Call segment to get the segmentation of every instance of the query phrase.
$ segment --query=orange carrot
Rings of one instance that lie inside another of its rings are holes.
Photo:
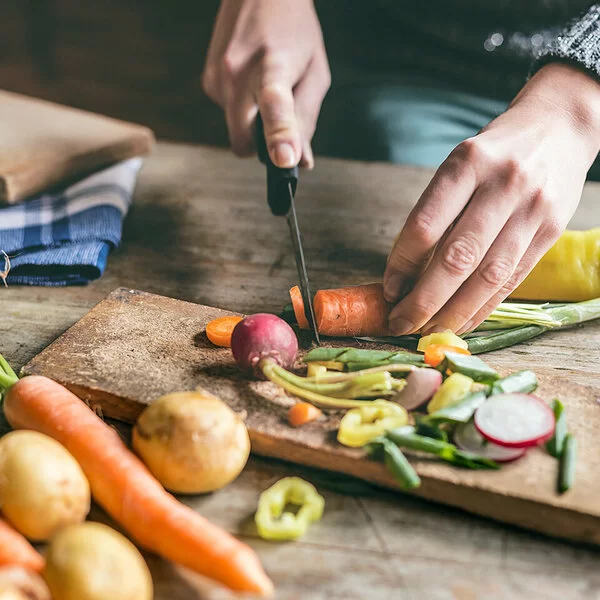
[[[302,329],[310,329],[309,323],[306,317],[304,308],[304,304],[301,292],[298,286],[294,286],[289,291],[295,316],[298,326]]]
[[[294,427],[298,427],[315,420],[322,416],[322,410],[307,402],[299,402],[291,407],[288,412],[288,422]]]
[[[425,349],[424,358],[425,363],[433,367],[437,367],[445,358],[446,352],[452,352],[467,355],[471,354],[469,350],[455,346],[439,344],[431,344]]]
[[[210,342],[217,346],[224,347],[231,347],[231,339],[233,331],[236,326],[243,318],[239,316],[230,315],[215,319],[209,322],[206,327],[206,334]]]
[[[252,549],[177,500],[164,489],[145,466],[125,445],[116,431],[106,424],[75,395],[55,381],[41,376],[28,376],[18,381],[7,390],[4,402],[5,415],[13,428],[34,430],[46,434],[64,445],[80,464],[89,481],[96,501],[118,522],[125,528],[136,542],[147,549],[220,582],[234,590],[270,594],[273,586]]]
[[[319,333],[333,337],[376,336],[382,336],[391,335],[388,326],[388,320],[392,305],[386,302],[383,296],[383,288],[381,283],[370,284],[329,290],[321,290],[316,293],[314,299],[314,309],[317,326]],[[308,328],[308,323],[305,319],[301,321],[297,315],[304,315],[304,308],[298,288],[292,288],[290,294],[295,315],[301,328]]]
[[[0,518],[0,566],[12,565],[16,565],[35,572],[41,572],[44,567],[45,562],[43,558],[23,536],[4,520]]]

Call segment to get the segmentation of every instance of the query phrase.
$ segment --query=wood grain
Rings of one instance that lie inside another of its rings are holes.
[[[105,416],[131,422],[155,399],[166,393],[202,387],[222,398],[237,412],[246,414],[254,453],[354,476],[396,490],[396,483],[381,463],[367,459],[362,451],[345,448],[335,441],[340,411],[330,412],[326,419],[296,430],[286,423],[286,412],[295,400],[270,382],[258,381],[241,373],[237,368],[228,349],[217,349],[205,338],[204,328],[210,320],[228,313],[218,309],[122,288],[110,295],[25,367],[23,373],[49,376],[66,386]],[[594,434],[600,423],[597,390],[570,383],[544,372],[538,393],[548,398],[560,395],[566,404],[570,428],[578,439],[580,447],[576,487],[562,497],[556,493],[557,461],[541,450],[531,451],[525,458],[496,472],[462,470],[431,460],[416,460],[416,468],[424,483],[414,494],[431,500],[448,504],[491,518],[555,536],[600,545],[600,482],[595,475],[596,458],[600,453],[600,438]]]
[[[153,144],[153,134],[149,129],[98,115],[0,90],[0,203],[14,203],[66,181],[71,180],[120,160],[149,153]]]
[[[358,600],[591,600],[600,598],[599,549],[552,539],[404,494],[362,490],[350,496],[341,493],[338,480],[313,469],[254,456],[238,480],[216,494],[181,498],[191,507],[254,546],[278,589],[277,600],[331,599]],[[287,224],[270,216],[265,199],[264,172],[253,160],[241,161],[223,150],[162,143],[144,164],[121,248],[111,256],[105,276],[87,287],[66,288],[0,287],[0,350],[17,369],[24,365],[116,288],[126,286],[205,305],[225,307],[238,312],[279,311],[296,276]],[[397,230],[431,177],[431,171],[401,166],[319,159],[314,172],[302,173],[297,204],[313,288],[368,282],[381,275],[387,252]],[[600,324],[591,323],[580,329],[550,333],[528,343],[488,355],[487,359],[508,369],[529,367],[595,388],[600,387]],[[259,493],[280,478],[293,473],[313,482],[327,498],[324,519],[294,545],[267,543],[258,538],[251,522]],[[150,556],[157,600],[230,599],[231,595]],[[571,226],[584,228],[599,225],[600,186],[588,183]]]

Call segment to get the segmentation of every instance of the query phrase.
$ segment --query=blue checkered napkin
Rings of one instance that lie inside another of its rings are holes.
[[[122,232],[122,224],[130,206],[138,172],[142,163],[141,158],[135,158],[120,163],[87,177],[59,192],[41,195],[19,204],[0,209],[0,252],[6,253],[10,259],[10,269],[7,279],[8,285],[62,286],[69,285],[82,285],[102,276],[111,250],[120,244]],[[0,254],[0,271],[6,270],[6,261]]]

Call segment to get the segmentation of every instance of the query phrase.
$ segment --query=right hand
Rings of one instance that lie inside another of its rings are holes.
[[[224,109],[232,150],[239,156],[248,156],[254,152],[253,126],[258,110],[262,117],[267,145],[271,159],[278,167],[289,168],[299,164],[312,169],[314,162],[311,145],[321,104],[329,87],[331,78],[321,30],[312,0],[222,0],[208,52],[203,78],[203,87],[208,96]]]

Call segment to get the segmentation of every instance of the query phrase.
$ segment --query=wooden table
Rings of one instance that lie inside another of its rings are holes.
[[[227,488],[209,496],[184,500],[256,548],[275,582],[281,599],[413,599],[417,600],[582,599],[600,598],[599,551],[550,540],[398,494],[379,492],[366,495],[341,494],[327,489],[322,475],[265,459],[252,459],[240,478]],[[279,310],[286,302],[286,291],[295,280],[295,268],[285,221],[272,217],[266,207],[263,170],[253,161],[239,161],[223,151],[162,143],[143,168],[133,208],[126,223],[122,247],[111,257],[105,277],[88,287],[58,289],[21,287],[0,290],[0,350],[12,364],[19,368],[116,287],[125,286],[248,313],[263,310]],[[387,165],[320,160],[316,171],[302,176],[298,196],[298,208],[304,234],[307,259],[314,288],[372,281],[381,275],[390,243],[431,175],[427,170]],[[271,544],[257,538],[251,521],[259,492],[285,474],[300,474],[318,483],[326,498],[326,516],[302,541],[291,544]],[[548,334],[537,341],[494,354],[493,363],[511,366],[518,364],[539,370],[562,369],[566,377],[600,388],[600,323],[578,330]],[[230,594],[153,557],[148,558],[156,580],[156,599],[231,598]],[[599,226],[600,186],[588,186],[572,227]]]

